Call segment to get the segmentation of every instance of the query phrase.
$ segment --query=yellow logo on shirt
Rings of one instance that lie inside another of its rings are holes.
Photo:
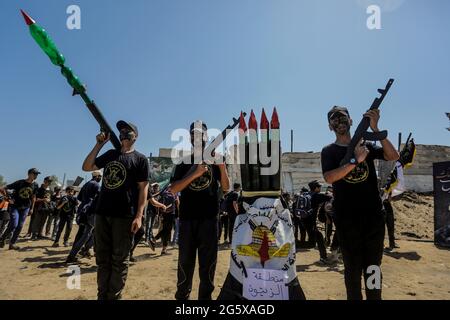
[[[349,183],[355,184],[363,182],[367,180],[369,173],[369,169],[368,165],[366,161],[364,161],[356,166],[343,180]]]
[[[20,189],[19,193],[19,197],[22,199],[30,199],[33,192],[33,189],[30,187],[26,187],[21,189]]]
[[[71,206],[70,202],[67,202],[63,207],[63,211],[66,212],[70,212],[72,210],[72,206]]]
[[[212,171],[211,166],[207,166],[208,169],[202,176],[194,180],[189,186],[190,189],[196,191],[200,191],[205,189],[209,187],[212,181]]]
[[[127,174],[125,166],[121,163],[117,161],[112,161],[107,164],[104,170],[103,183],[104,186],[108,189],[116,189],[123,185],[126,179]]]

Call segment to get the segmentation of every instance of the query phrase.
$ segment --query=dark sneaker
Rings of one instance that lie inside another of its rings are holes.
[[[9,250],[20,250],[20,248],[14,244],[10,244],[9,246]]]
[[[54,242],[52,246],[52,247],[56,247],[54,248],[59,247],[59,243],[55,242]]]
[[[325,265],[329,265],[334,263],[327,258],[320,258],[320,263]]]
[[[68,242],[64,242],[63,245],[65,247],[69,247],[69,243]]]
[[[156,251],[155,250],[156,243],[154,239],[150,239],[148,242],[149,245],[152,251]]]
[[[0,248],[4,248],[5,246],[5,241],[3,240],[1,241],[0,242]]]
[[[65,262],[67,264],[75,263],[79,263],[78,259],[77,258],[72,256],[68,256],[68,257]]]

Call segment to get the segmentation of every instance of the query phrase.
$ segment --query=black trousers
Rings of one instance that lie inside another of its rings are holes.
[[[74,240],[74,244],[78,242],[83,234],[85,229],[85,224],[78,224],[78,230]]]
[[[338,234],[336,230],[333,235],[333,238],[331,242],[330,250],[333,251],[338,250],[339,248],[339,243]]]
[[[36,237],[43,236],[43,234],[44,226],[50,212],[49,210],[38,210],[32,214],[36,217],[34,217],[33,222],[30,221],[32,235]]]
[[[200,279],[198,300],[211,300],[211,295],[214,289],[214,279],[217,259],[218,245],[217,217],[212,219],[196,220],[179,220],[179,254],[178,263],[177,290],[175,296],[177,300],[188,300],[192,289],[192,281],[195,267],[197,251],[198,252],[199,274]]]
[[[237,215],[238,214],[232,213],[228,213],[228,238],[230,243],[232,242],[232,238],[234,226]]]
[[[173,226],[174,222],[174,218],[175,218],[173,214],[163,214],[162,217],[162,228],[155,237],[156,241],[157,240],[161,238],[163,246],[163,247],[167,247],[171,238],[171,233]]]
[[[221,215],[219,219],[218,232],[218,238],[219,242],[222,236],[222,230],[224,234],[224,241],[227,241],[228,237],[229,229],[229,220],[228,215]]]
[[[95,220],[95,237],[94,235],[97,269],[98,300],[116,300],[121,298],[121,294],[127,278],[130,254],[133,241],[133,235],[131,228],[133,218],[128,218],[110,217],[102,215],[96,215]]]
[[[365,212],[351,213],[345,212],[336,216],[335,222],[338,235],[339,243],[343,257],[345,269],[345,282],[348,300],[362,300],[361,279],[363,275],[366,284],[369,276],[367,272],[369,266],[381,266],[383,251],[385,228],[385,222],[382,212]],[[381,271],[380,273],[380,288],[370,289],[365,285],[365,291],[367,300],[381,300]]]
[[[327,257],[326,249],[323,234],[318,230],[317,225],[317,220],[316,215],[310,215],[310,216],[301,220],[302,223],[305,228],[308,235],[308,242],[311,247],[315,247],[316,243],[317,243],[318,248],[320,256],[320,258],[322,258],[326,259]]]
[[[392,206],[388,201],[384,201],[383,203],[385,215],[386,224],[388,235],[389,241],[389,245],[391,248],[395,247],[395,223],[394,214]]]
[[[145,228],[144,226],[140,226],[142,227],[135,233],[133,237],[133,241],[132,248],[130,252],[130,258],[134,256],[134,252],[136,248],[143,238],[144,238],[145,234]]]
[[[333,222],[331,217],[328,217],[328,218],[324,225],[325,225],[325,240],[326,246],[330,246],[331,242],[331,239],[333,231]]]
[[[29,236],[27,235],[32,235],[33,227],[35,225],[36,215],[37,212],[33,212],[33,214],[31,214],[29,224],[28,230],[26,235]]]
[[[0,239],[4,238],[3,237],[4,232],[6,232],[10,219],[10,214],[8,210],[4,210],[0,211]]]
[[[73,215],[69,215],[62,213],[60,215],[60,219],[57,234],[56,232],[55,242],[58,243],[61,235],[64,228],[65,226],[64,243],[66,243],[67,242],[70,236],[70,234],[72,230],[73,222]]]
[[[292,219],[294,230],[294,235],[295,241],[298,241],[299,239],[299,234],[300,232],[300,237],[304,243],[306,236],[306,230],[301,223],[300,218],[295,215],[292,215]]]
[[[150,239],[154,238],[153,233],[153,227],[156,215],[156,214],[157,213],[152,210],[147,209],[146,215],[145,218],[145,224],[144,222],[145,228],[145,237],[146,241],[150,240]]]

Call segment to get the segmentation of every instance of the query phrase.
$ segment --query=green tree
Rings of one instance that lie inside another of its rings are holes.
[[[51,175],[52,183],[50,185],[50,189],[53,190],[54,190],[54,188],[59,186],[59,180],[57,176],[55,175]]]
[[[0,187],[3,187],[7,185],[7,182],[5,181],[3,176],[1,174],[0,176]]]

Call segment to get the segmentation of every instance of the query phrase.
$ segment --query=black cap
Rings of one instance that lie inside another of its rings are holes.
[[[200,131],[205,132],[209,129],[207,129],[207,125],[202,121],[200,120],[194,121],[196,122],[191,123],[190,128],[190,133],[191,133],[195,130],[202,130]]]
[[[310,191],[305,187],[302,187],[301,191],[302,193]]]
[[[32,174],[32,173],[37,175],[42,173],[36,168],[32,168],[28,170],[28,174]]]
[[[47,181],[52,182],[53,181],[52,177],[48,176],[44,178],[44,181]]]
[[[322,185],[318,180],[314,180],[312,181],[311,181],[308,185],[311,190],[313,190],[318,187],[321,187]]]
[[[330,121],[337,113],[342,114],[346,116],[350,117],[348,109],[345,107],[335,106],[328,112],[327,117],[328,121]]]
[[[121,120],[117,122],[116,126],[119,131],[124,128],[126,128],[132,131],[138,136],[138,131],[137,127],[133,124],[132,123]]]

